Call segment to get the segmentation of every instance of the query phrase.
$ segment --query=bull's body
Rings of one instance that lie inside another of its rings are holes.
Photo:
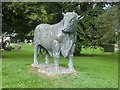
[[[59,49],[60,47],[59,52],[61,51],[62,55],[65,57],[67,57],[70,51],[70,50],[72,47],[76,39],[75,36],[76,38],[76,33],[74,33],[70,35],[71,34],[66,34],[62,32],[63,25],[63,21],[60,22],[60,23],[53,25],[45,24],[41,24],[36,27],[35,31],[34,40],[34,44],[36,45],[40,45],[44,47],[48,52],[50,55],[51,56],[53,56],[54,52],[54,49],[59,47]],[[58,45],[59,43],[58,47],[54,47],[56,46],[56,41]]]
[[[45,48],[51,57],[52,55],[54,59],[55,68],[58,72],[59,68],[58,66],[59,66],[58,62],[60,53],[65,57],[68,57],[69,61],[68,65],[70,70],[70,71],[74,71],[72,60],[73,55],[75,47],[75,43],[77,34],[75,29],[76,23],[77,22],[72,22],[70,23],[74,23],[69,25],[68,26],[70,20],[68,22],[68,24],[66,23],[64,19],[62,20],[58,23],[53,25],[45,24],[40,24],[36,27],[34,35],[34,64],[38,64],[37,57],[37,53],[38,47],[39,45]],[[74,19],[75,17],[75,21],[77,19],[77,15],[74,11],[74,13],[70,13],[69,17],[66,18],[68,18],[67,21],[70,17],[71,20],[72,18]],[[48,53],[46,56],[46,65],[49,61],[48,60]],[[66,31],[63,31],[64,30]]]

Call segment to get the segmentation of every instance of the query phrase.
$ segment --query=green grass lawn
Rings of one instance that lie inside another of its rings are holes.
[[[78,73],[75,75],[63,75],[56,77],[50,77],[40,74],[35,73],[31,71],[31,66],[30,66],[33,62],[33,46],[27,44],[23,44],[25,45],[22,45],[22,50],[18,51],[3,51],[2,58],[2,87],[5,88],[117,88],[118,86],[118,54],[116,53],[104,53],[98,49],[82,49],[82,55],[80,56],[75,56],[73,62],[74,60],[74,66]],[[61,66],[67,67],[68,60],[63,58],[64,57],[60,57],[60,62],[59,62]],[[44,57],[40,58],[39,57],[39,62],[45,62]],[[53,61],[51,57],[50,60],[53,64]]]

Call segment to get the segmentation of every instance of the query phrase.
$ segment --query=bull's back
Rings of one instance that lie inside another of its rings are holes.
[[[41,24],[37,26],[35,30],[34,37],[34,43],[39,44],[40,44],[46,48],[46,49],[50,48],[53,40],[52,40],[54,35],[53,34],[54,30],[53,32],[52,25],[46,24]]]

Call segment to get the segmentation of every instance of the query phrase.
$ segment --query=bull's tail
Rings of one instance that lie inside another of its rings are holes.
[[[40,25],[36,26],[34,33],[34,37],[33,42],[34,45],[38,45],[39,39],[39,27],[38,29],[39,26]]]

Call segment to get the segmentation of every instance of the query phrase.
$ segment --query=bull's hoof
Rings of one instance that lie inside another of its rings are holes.
[[[30,65],[34,66],[38,65],[38,62],[34,62],[34,63]]]
[[[59,67],[55,67],[55,72],[59,72]]]
[[[47,65],[51,63],[48,61],[45,62],[46,66]]]
[[[77,73],[75,69],[73,68],[69,68],[69,72],[72,73]]]

